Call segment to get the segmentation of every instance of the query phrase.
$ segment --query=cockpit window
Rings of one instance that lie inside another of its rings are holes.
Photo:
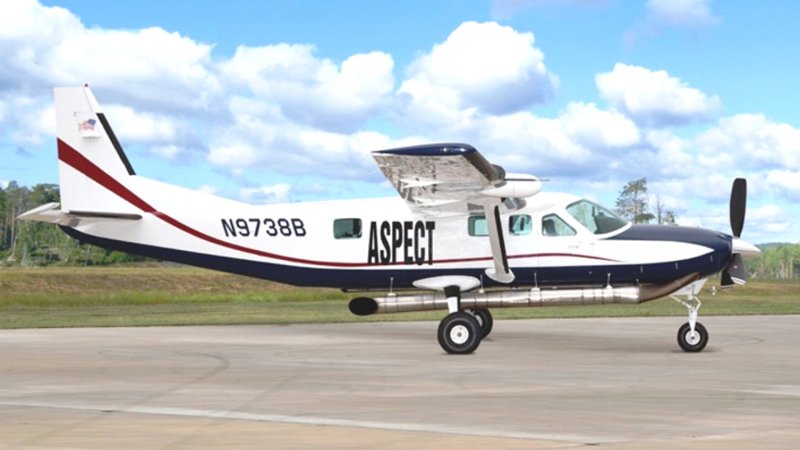
[[[576,231],[557,215],[553,214],[549,214],[542,218],[542,234],[545,236],[572,236],[576,234]]]
[[[603,234],[615,231],[625,226],[627,222],[609,210],[601,206],[587,200],[581,200],[571,204],[566,208],[567,212],[594,234]]]

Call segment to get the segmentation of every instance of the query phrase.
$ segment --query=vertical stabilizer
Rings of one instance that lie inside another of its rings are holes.
[[[114,194],[103,184],[118,183],[124,185],[135,173],[98,103],[88,86],[58,88],[54,89],[58,147],[61,206],[64,211],[108,211],[123,212],[131,209],[131,205]]]

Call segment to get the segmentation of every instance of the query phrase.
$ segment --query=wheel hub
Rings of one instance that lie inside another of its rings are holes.
[[[469,338],[469,331],[467,327],[463,325],[456,325],[451,328],[449,335],[452,342],[457,345],[461,345],[465,343]]]
[[[686,342],[691,345],[697,345],[700,341],[701,340],[701,336],[699,332],[689,330],[685,335]]]

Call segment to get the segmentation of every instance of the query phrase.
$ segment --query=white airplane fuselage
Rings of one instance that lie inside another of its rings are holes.
[[[484,232],[469,234],[469,216],[434,217],[413,212],[400,197],[259,205],[251,205],[141,177],[129,176],[123,185],[110,183],[103,187],[128,203],[130,213],[141,214],[141,220],[84,219],[75,227],[64,226],[64,231],[80,240],[123,251],[301,286],[321,286],[355,290],[372,289],[411,288],[414,281],[438,275],[465,275],[483,278],[486,287],[497,285],[482,272],[492,264],[492,253]],[[705,277],[722,270],[730,259],[732,236],[701,229],[669,226],[625,225],[609,234],[593,234],[565,209],[582,198],[570,194],[542,192],[527,200],[525,207],[502,215],[506,249],[510,267],[517,277],[509,286],[624,285],[668,282],[696,272]],[[547,235],[542,219],[553,215],[562,220],[574,234],[563,236]],[[360,235],[334,236],[334,223],[341,220],[358,222]],[[511,231],[510,217],[526,216],[527,229]],[[108,177],[87,169],[84,174],[100,184]],[[77,156],[65,149],[63,161]]]

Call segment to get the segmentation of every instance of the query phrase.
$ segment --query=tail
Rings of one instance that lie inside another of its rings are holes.
[[[19,219],[56,223],[73,227],[86,219],[106,219],[139,220],[142,207],[136,203],[144,203],[126,187],[136,174],[88,85],[83,87],[54,88],[61,204],[53,203],[41,206],[20,215]]]
[[[131,204],[113,193],[110,185],[127,184],[125,180],[136,175],[106,117],[88,86],[80,87],[54,88],[61,203],[62,210],[71,212],[128,213],[135,212]]]

